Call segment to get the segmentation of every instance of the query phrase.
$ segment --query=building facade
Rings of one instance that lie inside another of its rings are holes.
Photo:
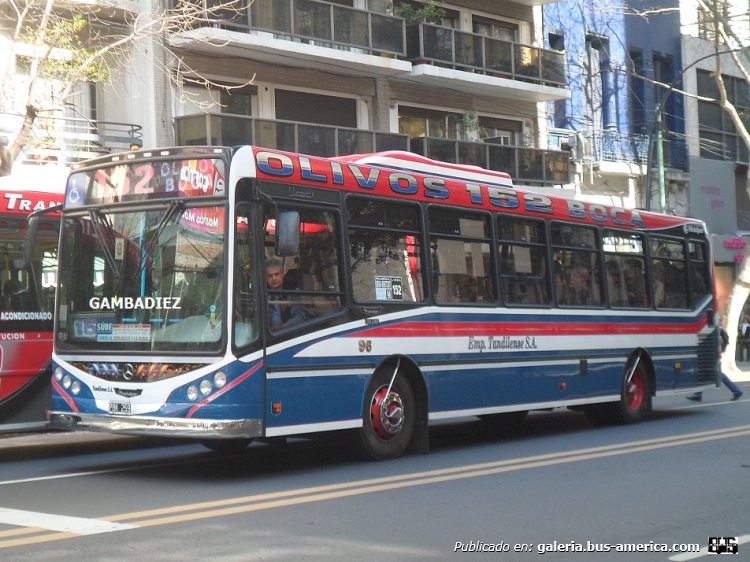
[[[723,312],[732,285],[750,239],[750,183],[748,179],[749,151],[728,113],[721,108],[719,90],[714,74],[720,73],[726,87],[728,100],[735,106],[746,128],[750,128],[750,85],[743,74],[750,70],[750,58],[740,50],[750,45],[750,8],[747,3],[732,0],[716,2],[716,10],[730,25],[735,37],[729,47],[721,47],[726,51],[734,51],[716,58],[715,51],[716,32],[713,22],[713,14],[705,11],[693,0],[682,0],[680,7],[682,34],[681,43],[684,71],[684,89],[694,95],[686,98],[685,109],[691,181],[689,188],[690,213],[705,220],[711,233],[720,306]]]
[[[575,187],[578,198],[630,207],[648,208],[655,201],[654,209],[659,211],[658,180],[649,180],[648,165],[656,150],[649,154],[655,130],[656,107],[664,89],[654,85],[654,81],[670,84],[680,67],[679,16],[669,1],[659,2],[656,8],[652,2],[616,2],[596,0],[567,0],[561,3],[544,5],[545,34],[548,47],[564,51],[571,99],[549,104],[549,122],[555,132],[572,137]],[[687,182],[682,104],[678,96],[669,96],[664,109],[662,131],[667,183],[683,185]],[[656,19],[642,16],[645,9],[661,9],[667,10]],[[685,210],[673,202],[670,212],[685,214]]]

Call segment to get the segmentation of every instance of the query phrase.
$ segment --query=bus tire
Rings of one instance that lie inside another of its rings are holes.
[[[386,371],[379,371],[372,376],[366,392],[363,407],[363,425],[360,431],[360,441],[365,455],[372,460],[384,460],[397,458],[405,452],[409,445],[413,435],[417,416],[417,408],[413,390],[409,382],[401,372],[397,374],[387,398],[386,393],[391,380],[392,374]]]
[[[651,411],[652,405],[652,399],[649,375],[644,365],[640,362],[636,367],[631,378],[627,381],[628,369],[624,372],[621,388],[621,397],[619,401],[600,405],[599,407],[607,422],[617,424],[631,424],[643,421]]]
[[[251,444],[252,438],[238,438],[234,439],[215,439],[202,441],[201,444],[208,449],[215,452],[224,454],[241,453]]]

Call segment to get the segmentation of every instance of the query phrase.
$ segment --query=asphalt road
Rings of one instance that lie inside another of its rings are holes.
[[[480,560],[705,560],[709,537],[739,537],[739,559],[750,560],[750,488],[750,400],[728,401],[730,393],[723,388],[706,392],[703,404],[693,404],[680,395],[656,399],[653,419],[634,426],[593,427],[582,414],[561,410],[533,413],[518,427],[494,428],[475,420],[436,425],[430,430],[431,453],[378,463],[357,461],[340,437],[289,440],[285,445],[255,443],[242,454],[224,455],[206,451],[200,444],[91,434],[42,434],[0,438],[0,556],[3,561],[260,560],[456,560],[467,557]],[[700,552],[675,552],[698,544]],[[617,552],[618,547],[642,552]],[[574,552],[579,548],[597,552]]]

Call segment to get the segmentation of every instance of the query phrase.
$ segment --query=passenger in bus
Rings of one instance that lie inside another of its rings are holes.
[[[3,293],[5,298],[7,310],[17,312],[32,312],[40,310],[38,305],[22,283],[15,279],[10,279],[5,282],[3,289]]]
[[[628,305],[632,307],[648,307],[649,305],[644,283],[644,279],[642,275],[642,264],[637,260],[627,260],[625,264],[624,275],[627,295]]]
[[[300,304],[293,304],[299,302],[299,297],[288,298],[287,296],[269,293],[268,304],[269,325],[272,331],[280,330],[301,323],[304,319],[304,307]],[[285,275],[281,261],[275,258],[272,258],[266,261],[266,274],[267,286],[270,291],[280,291],[283,287]]]
[[[664,267],[664,264],[660,261],[654,260],[653,271],[654,301],[657,308],[664,307],[665,303]]]
[[[569,295],[568,304],[583,306],[592,306],[591,293],[589,289],[589,282],[590,274],[589,270],[584,267],[576,267],[571,274],[571,280],[569,288]]]
[[[607,286],[610,306],[617,307],[627,306],[627,302],[623,276],[619,263],[616,259],[612,259],[606,262],[607,276]]]

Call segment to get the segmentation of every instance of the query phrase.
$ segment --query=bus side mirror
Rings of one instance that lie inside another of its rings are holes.
[[[295,211],[282,211],[277,214],[276,221],[276,233],[275,254],[280,257],[287,257],[297,255],[299,248],[299,240],[300,218],[299,213]]]
[[[33,215],[28,218],[26,232],[23,245],[23,260],[25,266],[30,266],[32,262],[34,253],[36,238],[36,234],[39,226],[38,217]]]

